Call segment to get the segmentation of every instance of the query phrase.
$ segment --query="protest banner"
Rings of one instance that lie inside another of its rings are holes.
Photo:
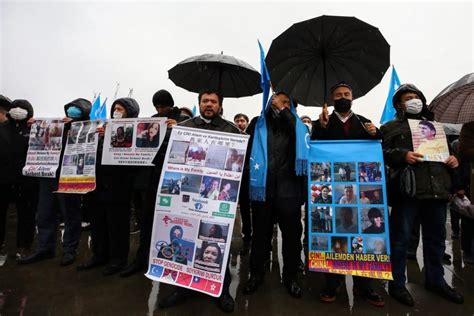
[[[102,160],[102,165],[117,165],[140,166],[153,166],[152,161],[155,155],[162,143],[166,133],[166,118],[136,118],[134,119],[120,119],[108,120],[108,125],[105,133]]]
[[[62,145],[62,139],[64,127],[63,120],[58,118],[48,119],[39,118],[35,120],[31,127],[29,140],[29,144],[25,166],[23,168],[22,173],[26,176],[36,177],[55,178],[57,169],[59,167]]]
[[[96,169],[95,165],[98,142],[98,135],[96,132],[97,127],[104,122],[98,120],[93,121],[88,121],[72,122],[68,135],[61,168],[58,188],[57,192],[66,193],[76,193],[83,194],[95,190],[96,184]]]
[[[146,276],[150,279],[183,287],[217,297],[221,294],[230,248],[243,167],[249,136],[198,129],[181,127],[173,127],[160,180],[156,199],[149,267]]]
[[[309,271],[335,273],[390,280],[392,279],[388,222],[388,214],[383,156],[381,145],[379,141],[344,141],[321,141],[311,142],[310,149],[308,180],[308,225],[310,231],[309,238]]]
[[[443,125],[440,123],[432,121],[420,120],[415,120],[409,119],[408,121],[412,136],[413,147],[414,151],[423,155],[423,161],[445,162],[450,155],[446,136],[444,130]]]

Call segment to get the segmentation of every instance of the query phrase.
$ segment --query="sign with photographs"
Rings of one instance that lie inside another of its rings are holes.
[[[25,166],[22,171],[23,175],[35,177],[56,178],[56,171],[59,166],[62,146],[62,141],[64,126],[62,119],[36,119],[31,127],[29,140],[29,144]]]
[[[408,120],[411,132],[414,151],[423,155],[423,161],[445,162],[450,155],[447,140],[442,123],[424,120],[413,120]]]
[[[66,193],[78,193],[83,194],[95,190],[96,184],[96,178],[95,167],[98,139],[98,135],[95,131],[99,125],[104,123],[99,120],[94,121],[83,121],[71,123],[71,128],[68,132],[67,141],[64,153],[61,169],[58,188],[57,192]]]
[[[136,118],[134,119],[120,119],[108,120],[108,125],[106,129],[104,140],[102,160],[102,165],[117,165],[140,166],[151,166],[156,153],[163,142],[166,132],[166,118]]]
[[[310,231],[309,248],[309,269],[312,271],[344,274],[388,280],[392,279],[390,256],[390,249],[384,166],[381,144],[377,141],[319,141],[311,142],[308,178],[309,187],[308,208],[309,214],[308,218]]]
[[[239,191],[248,139],[247,135],[234,134],[182,127],[173,127],[159,184],[156,201],[150,256],[149,269],[146,275],[151,279],[198,291],[216,297],[220,296],[229,254]]]

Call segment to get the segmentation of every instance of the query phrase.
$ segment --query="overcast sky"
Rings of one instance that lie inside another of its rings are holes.
[[[473,70],[473,5],[471,1],[452,3],[411,2],[391,3],[367,2],[224,2],[103,2],[54,2],[38,1],[32,2],[0,0],[0,93],[15,99],[27,99],[34,105],[36,117],[63,116],[62,106],[76,97],[92,98],[94,92],[101,92],[103,97],[113,98],[116,82],[120,82],[119,97],[127,96],[129,87],[134,89],[134,95],[141,107],[140,117],[149,116],[155,112],[151,102],[152,94],[159,89],[166,89],[172,93],[176,105],[191,107],[197,103],[197,95],[176,86],[168,78],[168,69],[188,57],[205,53],[224,53],[244,60],[259,70],[258,38],[267,51],[271,41],[294,23],[322,15],[354,16],[379,28],[391,47],[391,64],[395,65],[401,82],[413,82],[424,92],[429,102],[447,85]],[[366,95],[354,102],[354,110],[378,123],[387,96],[391,70],[388,70],[380,84]],[[253,117],[261,111],[261,95],[252,97],[224,100],[224,115],[232,120],[234,113],[243,112]],[[298,114],[307,114],[316,119],[321,109],[299,107]]]

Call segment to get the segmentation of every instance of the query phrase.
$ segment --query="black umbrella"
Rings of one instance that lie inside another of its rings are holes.
[[[193,92],[199,92],[204,89],[212,89],[220,92],[225,97],[239,97],[250,96],[261,92],[260,81],[260,73],[247,63],[232,56],[220,54],[203,54],[203,55],[191,57],[181,62],[169,70],[169,77],[176,85]]]
[[[328,89],[343,80],[353,88],[353,97],[356,98],[364,95],[380,82],[389,66],[390,47],[378,29],[354,17],[326,16],[321,16],[316,18],[294,24],[273,41],[266,58],[266,62],[274,89],[286,91],[301,104],[309,106],[322,106],[327,99]]]
[[[474,73],[466,75],[457,81],[451,84],[444,89],[434,98],[429,107],[429,109],[435,114],[435,118],[438,122],[460,124],[474,121]]]

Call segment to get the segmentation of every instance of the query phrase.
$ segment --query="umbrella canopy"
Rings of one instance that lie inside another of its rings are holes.
[[[378,29],[354,17],[328,16],[321,16],[316,18],[294,24],[273,41],[266,58],[266,62],[274,89],[286,91],[301,104],[309,106],[322,106],[326,100],[329,88],[343,80],[352,87],[354,99],[364,95],[380,82],[389,66],[390,47]]]
[[[435,119],[440,122],[446,123],[461,124],[474,121],[474,73],[466,75],[457,81],[451,84],[444,89],[434,98],[429,107],[429,108],[435,115]]]
[[[179,63],[168,71],[170,79],[178,86],[193,92],[199,92],[204,89],[212,89],[220,92],[225,97],[239,97],[250,96],[261,92],[260,81],[260,73],[247,63],[232,56],[220,54],[203,54],[203,55],[191,57]]]

